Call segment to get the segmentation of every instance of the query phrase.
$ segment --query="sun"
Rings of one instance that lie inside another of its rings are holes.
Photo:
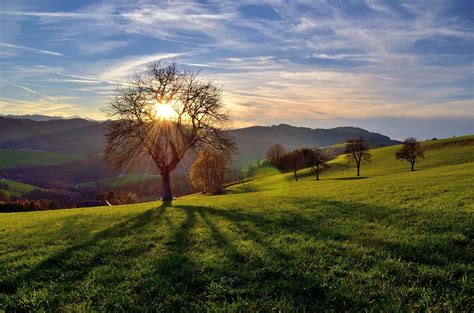
[[[169,103],[163,104],[157,103],[155,106],[155,114],[158,119],[166,119],[168,120],[173,118],[176,114],[175,110],[173,108]]]

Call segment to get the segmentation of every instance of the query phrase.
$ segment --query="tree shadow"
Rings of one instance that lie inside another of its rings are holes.
[[[8,277],[0,282],[0,292],[8,294],[12,294],[25,287],[32,288],[40,288],[44,282],[48,282],[56,291],[52,293],[51,303],[54,303],[55,297],[62,293],[71,292],[79,282],[84,280],[87,275],[97,268],[104,265],[113,262],[112,254],[115,258],[126,257],[132,258],[150,250],[152,246],[138,243],[129,247],[125,248],[118,246],[110,245],[115,239],[142,234],[146,231],[146,227],[153,223],[159,224],[161,216],[165,213],[165,207],[158,207],[160,208],[151,209],[114,225],[96,233],[80,243],[71,245],[67,248],[44,259],[31,269],[24,273],[10,277]],[[64,225],[71,225],[69,222]]]
[[[363,176],[356,176],[352,177],[346,177],[330,178],[326,179],[329,180],[344,180],[342,181],[347,180],[357,180],[370,178],[371,177]]]
[[[322,307],[338,310],[363,310],[374,304],[373,299],[366,295],[354,296],[350,284],[343,281],[351,270],[370,267],[358,249],[350,250],[352,246],[363,247],[382,261],[387,258],[430,266],[450,266],[454,263],[469,264],[469,242],[459,242],[456,250],[446,242],[433,243],[432,237],[443,232],[428,214],[417,212],[419,218],[425,220],[423,235],[427,238],[416,242],[397,241],[383,237],[383,231],[394,229],[402,231],[407,227],[406,212],[395,208],[324,199],[301,198],[302,203],[308,203],[302,212],[280,209],[260,211],[250,211],[238,205],[230,210],[206,206],[176,204],[170,211],[168,204],[146,211],[107,228],[74,245],[47,258],[25,273],[0,280],[0,292],[11,295],[28,286],[34,290],[50,285],[49,302],[40,308],[62,307],[70,299],[63,295],[73,294],[89,275],[102,266],[109,265],[127,269],[131,273],[139,269],[127,294],[130,298],[123,297],[120,307],[112,307],[113,302],[100,304],[101,297],[92,302],[92,308],[134,310],[208,310],[208,301],[224,304],[240,303],[239,310],[270,309],[267,305],[281,300],[290,307],[316,311]],[[419,278],[416,272],[406,273],[404,267],[387,269],[390,275],[400,279],[391,283],[390,288],[397,288]],[[163,222],[171,234],[165,238],[159,237],[161,250],[151,251],[156,245],[142,236],[156,230]],[[213,263],[206,263],[204,247],[223,257]],[[208,230],[205,247],[196,241],[203,228]],[[334,264],[312,267],[304,262],[323,262],[328,257]],[[131,237],[133,244],[122,247],[114,242]],[[424,288],[431,288],[431,282],[420,280],[415,284]],[[107,279],[99,276],[96,282],[107,286]],[[137,265],[137,258],[144,255],[148,257]],[[347,259],[353,268],[342,268]],[[372,233],[371,228],[379,229],[382,233]],[[114,284],[108,287],[114,291],[119,287]],[[388,299],[380,298],[375,303],[382,303]],[[19,305],[12,310],[26,309]],[[251,307],[249,303],[257,303],[258,307]],[[177,223],[176,216],[183,216]],[[90,299],[88,294],[83,299]]]

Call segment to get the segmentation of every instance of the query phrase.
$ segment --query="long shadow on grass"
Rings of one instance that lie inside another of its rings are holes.
[[[233,293],[244,297],[268,297],[269,294],[303,306],[307,309],[316,309],[321,305],[328,305],[342,309],[367,308],[371,298],[354,297],[346,286],[339,289],[337,277],[332,277],[334,285],[328,287],[320,273],[313,271],[309,276],[296,268],[306,265],[300,263],[301,244],[306,239],[296,239],[292,235],[300,235],[307,238],[314,238],[325,243],[326,248],[332,246],[336,256],[326,255],[322,257],[334,257],[337,265],[339,256],[343,257],[346,268],[343,277],[356,268],[362,273],[371,268],[381,266],[388,259],[397,259],[403,262],[439,267],[450,266],[454,263],[469,264],[470,254],[468,241],[459,242],[455,250],[448,241],[433,242],[432,236],[440,235],[440,229],[427,213],[415,212],[416,216],[404,216],[404,212],[400,210],[355,203],[319,199],[317,202],[325,219],[317,219],[299,212],[281,211],[276,214],[270,212],[251,213],[236,209],[229,210],[197,206],[178,206],[188,212],[196,211],[203,218],[217,240],[227,247],[226,252],[233,265],[240,269],[235,271],[229,270],[229,275],[243,276],[239,281],[249,281],[252,287],[241,283],[238,288],[254,290],[252,296],[234,290]],[[420,276],[416,271],[405,272],[402,266],[388,270],[387,275],[396,279],[391,286],[404,288],[413,280],[419,280],[418,287],[431,288],[432,278]],[[455,280],[441,276],[437,277],[438,282],[455,293],[463,291],[459,280],[466,271],[457,271]],[[263,254],[244,252],[235,241],[235,238],[248,238]],[[234,225],[234,238],[227,238],[212,220],[224,220]],[[403,233],[413,220],[422,220],[426,223],[422,236],[416,233],[416,228],[409,233]],[[376,259],[375,263],[365,263],[365,253],[360,251],[356,246],[375,251]],[[384,237],[385,232],[400,232],[401,240],[395,240]],[[441,298],[446,289],[442,288],[436,291]],[[294,242],[297,250],[292,253],[290,248]],[[311,249],[315,256],[319,253],[318,249]],[[370,228],[375,225],[376,231],[371,233]],[[275,243],[275,237],[280,239]]]
[[[70,297],[94,270],[104,265],[115,265],[120,268],[135,268],[134,259],[142,255],[149,256],[147,266],[132,283],[132,291],[123,296],[121,305],[115,308],[134,310],[185,310],[208,309],[206,301],[226,304],[241,300],[241,309],[272,309],[275,302],[286,303],[289,308],[304,308],[311,311],[323,307],[344,310],[363,310],[371,305],[377,291],[358,285],[365,293],[352,295],[353,283],[347,273],[356,270],[362,272],[373,266],[383,270],[383,261],[389,257],[422,264],[443,266],[455,262],[468,264],[469,256],[468,245],[453,250],[446,242],[434,243],[422,240],[415,242],[393,242],[383,237],[383,230],[392,229],[400,232],[409,227],[409,220],[426,220],[424,228],[427,238],[443,232],[425,213],[418,212],[407,220],[399,209],[322,199],[301,198],[297,206],[302,210],[283,210],[251,211],[244,209],[221,209],[210,207],[186,205],[152,209],[114,225],[48,258],[27,272],[0,281],[0,293],[13,294],[21,288],[39,289],[52,285],[49,295],[49,308],[73,301],[89,301],[93,308],[113,309],[113,300],[107,299],[107,291],[102,290],[94,301],[89,294],[78,298]],[[155,245],[148,240],[140,241],[141,236],[162,223],[172,232],[163,242],[162,254],[150,251]],[[396,288],[417,280],[418,287],[431,288],[431,281],[418,280],[418,273],[405,273],[403,268],[392,269],[391,275],[400,279],[390,286]],[[361,261],[361,252],[350,250],[348,243],[374,249],[378,252],[371,266]],[[194,231],[204,225],[210,231],[207,245],[196,244]],[[209,265],[201,257],[203,247],[225,256]],[[184,213],[184,221],[174,228],[168,212]],[[333,267],[305,264],[316,259],[324,263],[328,258],[339,271],[331,272]],[[105,277],[97,276],[90,284],[108,285]],[[132,244],[121,247],[115,242],[131,237]],[[366,232],[366,226],[376,225],[381,233]],[[457,293],[456,282],[442,281]],[[305,245],[306,240],[320,244],[315,248]],[[249,302],[257,303],[257,307],[244,307]],[[117,286],[111,284],[110,289],[117,292]],[[106,306],[100,301],[110,301]],[[12,306],[12,310],[23,308]],[[242,246],[243,242],[252,248]],[[445,292],[441,289],[432,292]]]
[[[33,289],[44,288],[46,284],[53,288],[48,299],[49,305],[54,307],[58,298],[76,289],[79,284],[84,281],[87,275],[95,269],[103,265],[110,264],[118,260],[136,257],[152,249],[153,245],[147,245],[137,242],[124,248],[119,246],[114,246],[114,239],[143,234],[153,221],[153,226],[159,224],[161,216],[165,213],[166,207],[162,207],[148,210],[114,225],[93,235],[80,243],[71,246],[53,255],[48,257],[33,268],[25,273],[0,280],[0,293],[12,294],[23,288]]]

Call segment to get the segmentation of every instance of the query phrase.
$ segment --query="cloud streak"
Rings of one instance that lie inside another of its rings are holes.
[[[31,52],[33,53],[37,53],[55,56],[64,56],[61,53],[52,51],[39,49],[28,47],[18,45],[2,42],[0,42],[0,47],[2,47],[16,49],[23,51]]]
[[[308,125],[310,118],[316,124],[336,119],[342,120],[348,116],[361,119],[397,116],[456,117],[472,114],[473,93],[472,52],[474,37],[472,18],[465,18],[467,9],[452,10],[456,7],[451,0],[409,2],[403,3],[374,0],[333,2],[329,1],[214,1],[204,4],[197,1],[175,2],[140,0],[136,3],[101,1],[88,5],[78,5],[71,12],[60,6],[41,6],[4,10],[2,18],[32,22],[38,28],[29,30],[39,35],[41,42],[52,43],[68,56],[58,69],[42,64],[34,64],[29,73],[27,64],[34,63],[28,56],[5,55],[5,59],[12,64],[0,65],[1,73],[8,73],[10,81],[35,89],[34,84],[46,84],[52,94],[70,94],[83,99],[84,110],[102,105],[108,96],[113,95],[113,88],[144,68],[148,62],[176,58],[177,62],[202,71],[203,76],[223,83],[226,99],[238,125],[290,122]],[[58,53],[53,51],[36,49],[43,52]]]

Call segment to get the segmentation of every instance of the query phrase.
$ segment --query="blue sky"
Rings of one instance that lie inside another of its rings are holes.
[[[213,79],[223,84],[226,102],[234,118],[234,127],[285,123],[316,128],[353,125],[384,133],[399,139],[411,135],[426,138],[474,133],[474,60],[474,1],[409,1],[377,0],[225,1],[33,1],[3,0],[0,5],[0,114],[39,114],[71,116],[76,115],[99,119],[104,118],[99,110],[113,94],[116,86],[143,69],[148,62],[173,58],[180,64],[201,71],[203,77]]]

